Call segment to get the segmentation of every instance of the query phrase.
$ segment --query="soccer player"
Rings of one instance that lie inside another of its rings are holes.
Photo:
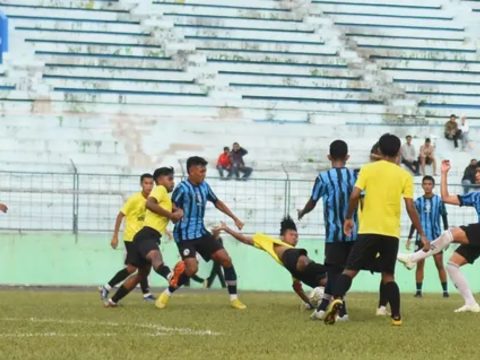
[[[116,306],[120,300],[124,297],[140,282],[147,276],[151,268],[158,274],[169,281],[170,286],[175,286],[181,273],[183,263],[177,264],[172,274],[169,267],[165,265],[159,247],[161,237],[165,232],[169,221],[176,222],[182,218],[184,212],[180,209],[173,209],[172,202],[168,194],[174,189],[174,172],[173,168],[167,167],[163,167],[155,170],[153,176],[156,186],[147,198],[145,218],[142,229],[135,235],[132,249],[127,255],[127,266],[138,268],[138,273],[127,280],[117,291],[112,298],[107,301],[106,306]]]
[[[460,244],[450,258],[447,265],[447,271],[452,281],[465,301],[464,305],[454,311],[457,312],[480,312],[480,306],[476,301],[465,277],[459,269],[467,263],[473,264],[480,255],[480,192],[473,192],[463,195],[451,195],[448,190],[447,177],[451,167],[449,160],[443,160],[441,167],[441,196],[444,203],[453,205],[474,207],[478,215],[479,222],[474,224],[452,228],[444,232],[435,240],[431,242],[431,248],[427,251],[421,250],[409,255],[405,254],[399,254],[397,259],[401,262],[409,269],[413,268],[417,262],[433,255],[440,253],[451,243],[456,243]],[[476,180],[480,181],[480,169],[475,174]]]
[[[349,157],[347,143],[342,140],[336,140],[331,143],[328,158],[331,163],[331,169],[320,173],[315,182],[310,199],[306,203],[303,209],[298,211],[299,220],[314,209],[318,201],[323,197],[323,208],[325,228],[325,265],[328,269],[328,280],[322,300],[312,318],[323,319],[327,307],[332,297],[333,286],[344,269],[349,254],[353,244],[357,237],[357,218],[356,211],[353,216],[354,222],[354,228],[351,235],[347,236],[343,231],[343,226],[347,213],[349,199],[354,187],[357,176],[354,171],[347,168],[346,164]],[[348,316],[345,301],[339,313],[339,320],[348,320]]]
[[[118,214],[116,219],[113,236],[111,242],[111,247],[115,250],[118,246],[118,236],[121,224],[125,217],[125,228],[123,238],[127,254],[133,250],[133,239],[135,234],[142,228],[145,217],[146,207],[146,201],[153,188],[154,183],[152,174],[146,174],[141,175],[140,180],[142,191],[136,193],[129,197]],[[122,282],[138,269],[132,265],[128,266],[126,262],[126,266],[115,274],[112,279],[100,288],[100,294],[102,301],[106,301],[110,290],[118,284]],[[150,292],[147,277],[140,284],[144,300],[149,301],[155,301],[154,297]]]
[[[241,310],[247,307],[238,299],[237,288],[237,276],[231,258],[220,242],[215,239],[205,226],[204,219],[207,201],[212,202],[216,208],[231,218],[234,222],[238,229],[242,229],[244,224],[228,207],[225,203],[219,200],[205,180],[207,169],[206,170],[207,160],[194,155],[187,160],[188,179],[182,181],[176,188],[172,195],[172,201],[177,208],[183,210],[185,216],[174,226],[174,237],[185,266],[184,270],[176,286],[170,286],[160,295],[155,304],[158,308],[162,309],[166,307],[173,292],[198,271],[198,262],[196,258],[197,251],[206,261],[212,260],[221,264],[223,269],[232,308]]]
[[[402,324],[400,309],[400,293],[394,277],[400,232],[401,199],[403,195],[408,214],[418,233],[427,251],[429,247],[429,243],[425,236],[417,214],[413,200],[413,179],[411,175],[397,164],[401,144],[399,138],[390,134],[385,134],[379,140],[379,146],[383,159],[364,165],[361,169],[354,189],[351,195],[347,214],[344,224],[344,231],[347,236],[351,235],[355,225],[353,217],[358,205],[362,192],[364,192],[364,203],[359,220],[358,239],[354,244],[348,258],[345,269],[336,282],[333,293],[334,299],[328,306],[324,320],[326,324],[332,324],[336,322],[339,311],[343,305],[343,298],[349,289],[353,279],[361,269],[368,266],[378,253],[384,291],[391,308],[392,324],[397,326]]]
[[[326,285],[326,273],[327,269],[324,265],[318,264],[309,259],[307,251],[304,249],[295,248],[298,242],[298,233],[294,221],[289,217],[282,219],[279,239],[274,238],[259,232],[252,237],[247,236],[235,231],[222,222],[220,226],[215,229],[217,231],[225,231],[239,241],[248,245],[253,246],[266,252],[278,263],[287,269],[293,277],[293,282],[292,286],[297,295],[299,296],[309,309],[313,309],[314,307],[309,298],[305,293],[302,287],[302,282],[313,288]]]
[[[415,204],[417,211],[420,216],[420,220],[428,240],[432,241],[441,235],[440,217],[442,218],[444,230],[448,230],[448,224],[447,213],[445,205],[439,196],[433,193],[433,189],[435,185],[435,181],[433,177],[429,176],[424,176],[422,180],[422,187],[424,191],[424,195],[420,196],[415,200]],[[447,286],[447,275],[443,263],[443,251],[434,255],[435,264],[437,268],[443,291],[443,297],[449,297]],[[422,297],[422,288],[424,276],[424,260],[420,260],[417,264],[416,273],[416,290],[415,297]],[[406,245],[407,250],[410,250],[410,244],[415,230],[412,224]],[[415,243],[415,251],[419,250],[423,247],[418,236]]]

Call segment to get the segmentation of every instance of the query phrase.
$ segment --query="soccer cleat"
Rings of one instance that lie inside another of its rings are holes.
[[[170,297],[169,295],[164,292],[157,298],[157,299],[155,302],[155,306],[160,309],[163,309],[167,307]]]
[[[100,288],[99,286],[100,297],[103,302],[106,302],[108,300],[109,290],[106,289],[105,286],[101,286]]]
[[[382,306],[376,309],[376,316],[386,316],[390,315],[385,306]]]
[[[343,301],[340,299],[336,299],[332,301],[331,302],[327,308],[326,313],[325,311],[324,323],[328,325],[334,325],[336,321],[340,310],[343,305]]]
[[[149,295],[144,295],[143,298],[144,301],[151,303],[155,302],[156,298],[151,294],[147,294]]]
[[[104,303],[104,307],[109,308],[113,308],[118,307],[118,304],[112,301],[112,299],[107,299]]]
[[[416,292],[414,296],[416,298],[422,298],[423,296],[421,292]]]
[[[449,298],[450,296],[448,292],[443,292],[443,298]]]
[[[399,318],[398,319],[392,318],[392,323],[391,321],[392,326],[401,326],[402,324],[402,320],[403,319]]]
[[[480,311],[480,305],[477,303],[473,304],[475,305],[464,305],[461,307],[453,311],[456,313],[471,312],[475,313],[479,313]]]
[[[242,303],[239,299],[235,299],[230,301],[231,307],[235,309],[242,310],[246,309],[247,307],[246,305]]]
[[[313,320],[324,320],[326,311],[322,310],[317,310],[312,313],[310,317]]]
[[[350,315],[346,314],[342,316],[340,316],[335,320],[338,322],[348,322],[349,320],[349,316]]]
[[[415,266],[416,264],[410,260],[410,256],[408,254],[404,254],[400,253],[397,256],[397,260],[405,266],[408,270],[412,270]]]
[[[185,264],[181,259],[175,266],[173,272],[173,274],[169,282],[169,285],[175,288],[179,287],[178,286],[178,282],[182,273],[185,271]]]

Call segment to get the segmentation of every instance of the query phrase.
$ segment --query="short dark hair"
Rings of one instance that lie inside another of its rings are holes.
[[[140,178],[140,183],[144,183],[142,182],[146,179],[153,179],[153,176],[149,173],[145,173],[141,175]]]
[[[239,143],[238,142],[234,142],[233,145],[239,145]]]
[[[393,134],[387,133],[383,135],[382,135],[379,140],[379,147],[382,154],[386,156],[391,157],[397,156],[401,146],[401,142],[399,138]]]
[[[346,142],[342,140],[335,140],[330,144],[330,148],[329,153],[332,159],[337,160],[344,160],[348,154],[348,146]]]
[[[186,162],[187,169],[188,174],[189,172],[191,167],[196,166],[205,166],[209,163],[203,158],[198,156],[192,156],[187,159],[187,164]]]
[[[458,117],[454,114],[452,114],[451,113],[450,118],[455,117],[455,118]]]
[[[225,151],[229,151],[230,150],[228,146],[226,146],[222,149]]]
[[[430,138],[426,138],[425,141],[426,143],[430,143],[431,141],[431,139]]]
[[[287,215],[282,219],[281,224],[280,235],[283,236],[286,232],[288,230],[292,230],[297,231],[297,228],[295,223],[291,217]]]
[[[379,148],[379,142],[376,142],[372,147],[370,151],[371,154],[380,155]]]
[[[162,168],[158,168],[154,171],[153,176],[154,180],[157,181],[159,177],[163,176],[167,176],[174,175],[174,171],[173,167],[160,167]]]
[[[432,176],[428,175],[424,176],[422,179],[422,183],[426,181],[430,181],[434,184],[432,185],[435,185],[435,180]]]
[[[411,138],[413,137],[411,135],[407,135],[406,138],[406,139]]]

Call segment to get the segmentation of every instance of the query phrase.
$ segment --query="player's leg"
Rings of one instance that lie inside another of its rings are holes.
[[[447,265],[447,270],[449,277],[461,295],[465,302],[463,306],[455,310],[455,312],[480,312],[480,307],[476,301],[465,277],[460,270],[460,267],[468,263],[473,263],[480,255],[480,248],[468,246],[460,246],[455,251],[450,258]]]
[[[129,277],[116,292],[110,300],[104,305],[108,307],[113,307],[118,305],[118,302],[131,292],[144,278],[148,276],[150,269],[150,265],[144,264],[138,268],[138,272],[134,275]]]
[[[443,297],[449,297],[447,281],[447,276],[445,268],[443,262],[443,252],[434,255],[435,266],[436,266],[441,284],[443,293]]]
[[[425,260],[423,259],[417,262],[417,264],[415,277],[416,279],[416,290],[415,297],[420,298],[422,297],[422,291],[424,276],[424,268]]]
[[[397,259],[402,263],[409,269],[413,268],[417,262],[428,257],[438,253],[442,251],[452,243],[456,243],[464,245],[469,245],[469,239],[467,236],[467,229],[473,226],[473,225],[466,226],[468,227],[463,226],[450,229],[445,231],[435,240],[430,243],[431,247],[429,251],[425,251],[421,249],[412,254],[398,254]],[[480,224],[473,224],[479,226]]]
[[[142,279],[140,283],[140,287],[143,295],[144,300],[149,302],[153,302],[155,299],[154,295],[151,293],[149,284],[148,277],[146,277]]]
[[[130,275],[134,273],[137,269],[134,265],[128,265],[123,268],[123,269],[118,271],[107,283],[99,288],[101,300],[105,302],[108,298],[109,293],[113,288],[127,279]]]
[[[388,311],[387,310],[388,299],[385,291],[385,287],[382,280],[380,281],[379,290],[379,298],[378,307],[376,311],[376,315],[379,316],[384,316],[389,315]]]

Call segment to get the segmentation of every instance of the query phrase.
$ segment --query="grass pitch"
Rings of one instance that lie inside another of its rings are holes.
[[[391,327],[389,319],[374,316],[377,299],[375,294],[350,294],[348,304],[351,321],[330,326],[309,319],[310,312],[302,311],[294,294],[284,293],[262,293],[242,292],[241,299],[249,306],[246,311],[231,310],[225,291],[181,291],[173,297],[167,309],[158,311],[152,304],[144,303],[139,292],[131,293],[123,302],[123,306],[115,309],[103,309],[96,290],[84,291],[30,290],[0,290],[0,359],[113,359],[117,360],[138,359],[424,359],[478,359],[480,353],[475,342],[479,330],[480,314],[454,314],[453,310],[463,303],[457,294],[446,300],[438,294],[428,294],[422,299],[414,299],[411,294],[402,294],[404,325],[399,328]]]

